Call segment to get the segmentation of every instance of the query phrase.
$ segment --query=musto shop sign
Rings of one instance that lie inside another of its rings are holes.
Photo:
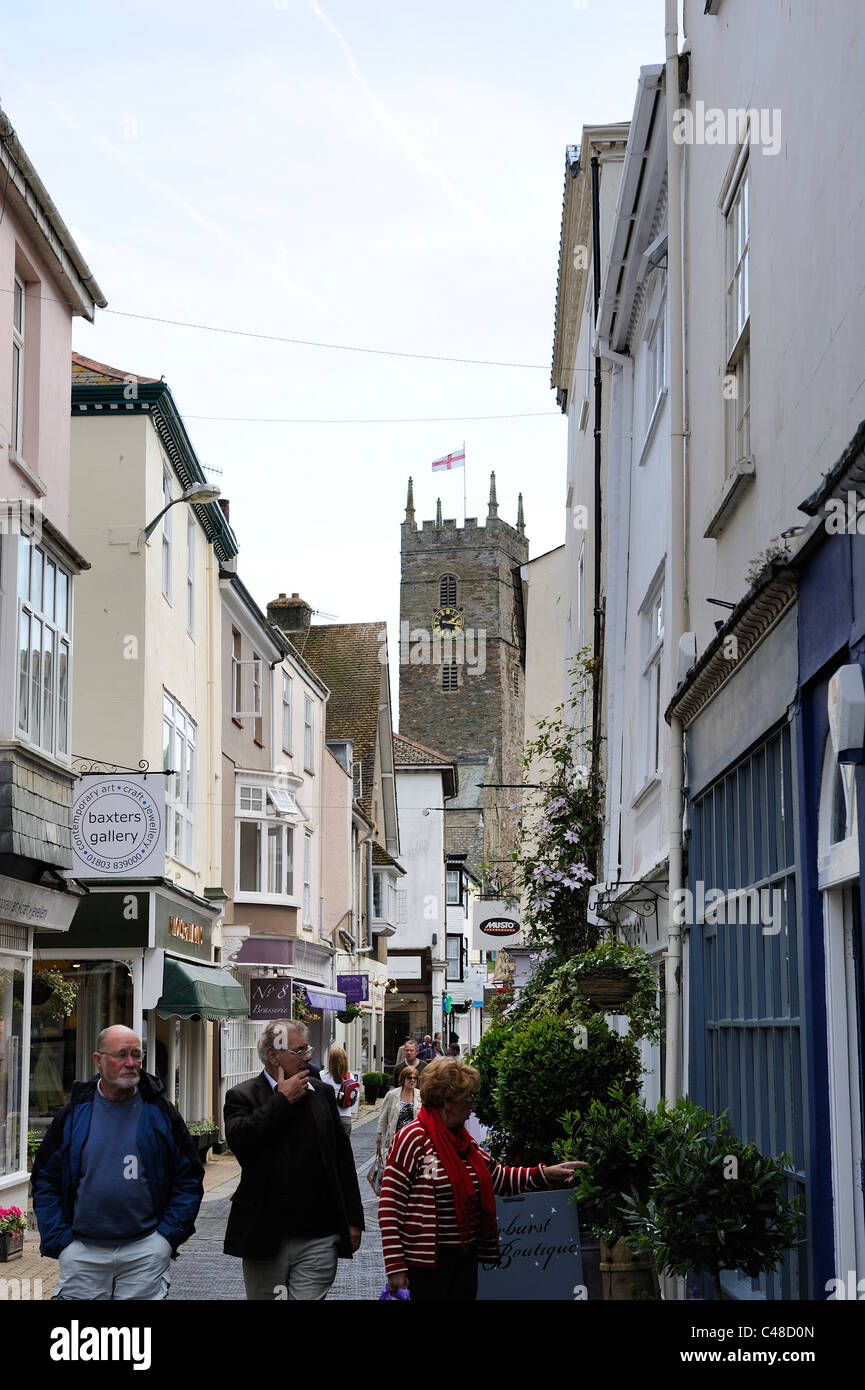
[[[161,875],[164,867],[164,784],[160,775],[146,777],[85,777],[77,782],[73,808],[72,835],[75,860],[72,872],[82,876],[101,877],[119,876],[146,870],[148,875]]]

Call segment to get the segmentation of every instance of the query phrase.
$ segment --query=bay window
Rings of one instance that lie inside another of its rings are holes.
[[[70,576],[44,547],[21,535],[18,539],[18,651],[17,730],[24,738],[53,755],[67,755],[69,751],[69,690],[71,635],[71,595]]]
[[[293,797],[285,788],[261,782],[244,781],[237,784],[236,822],[237,828],[236,863],[236,892],[243,895],[255,894],[273,898],[289,898],[294,896],[294,827],[286,817],[297,810]]]

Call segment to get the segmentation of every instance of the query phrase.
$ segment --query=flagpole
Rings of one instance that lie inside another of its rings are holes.
[[[464,457],[463,465],[464,487],[464,513],[463,524],[465,529],[466,519],[466,472],[465,447],[465,440],[462,445]]]

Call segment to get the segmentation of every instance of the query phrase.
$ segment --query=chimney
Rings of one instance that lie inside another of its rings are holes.
[[[295,591],[289,598],[282,592],[277,599],[268,604],[267,611],[268,620],[283,631],[290,637],[306,633],[311,625],[312,609]]]

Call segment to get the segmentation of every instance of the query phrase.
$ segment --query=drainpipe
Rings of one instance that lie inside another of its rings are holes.
[[[681,147],[672,139],[679,100],[679,69],[677,0],[665,0],[665,59],[668,189],[668,298],[670,325],[670,527],[668,547],[668,577],[670,633],[669,650],[677,679],[679,644],[685,629],[684,593],[685,566],[684,543],[685,506],[684,491],[683,303],[681,180]],[[666,1098],[673,1102],[682,1094],[682,1060],[683,1032],[681,993],[682,955],[682,930],[668,913],[668,940],[665,961],[666,1063]],[[683,772],[684,738],[681,720],[674,715],[670,720],[665,766],[667,831],[669,851],[669,904],[674,903],[674,894],[683,887]]]
[[[602,668],[601,579],[601,534],[602,530],[601,451],[602,378],[600,352],[595,350],[594,395],[594,607],[593,646],[594,666],[592,688],[592,782],[596,786],[600,760],[600,723]],[[601,265],[599,213],[599,160],[593,155],[590,162],[591,178],[593,257],[593,307],[595,332],[597,328],[599,305]]]

